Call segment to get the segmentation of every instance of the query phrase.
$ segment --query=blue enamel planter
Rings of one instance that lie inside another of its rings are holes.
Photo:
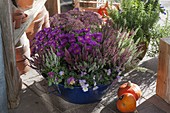
[[[103,97],[107,90],[110,85],[100,85],[99,84],[98,89],[94,90],[92,88],[88,88],[90,89],[86,92],[83,92],[83,91],[81,87],[74,87],[74,89],[66,88],[64,88],[64,85],[60,84],[57,86],[59,87],[55,86],[54,86],[59,93],[60,93],[62,98],[67,101],[72,103],[79,104],[85,104],[92,103],[100,101],[102,97]]]

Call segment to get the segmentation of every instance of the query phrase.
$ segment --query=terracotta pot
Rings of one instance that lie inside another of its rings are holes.
[[[20,75],[24,74],[30,70],[29,61],[27,59],[23,59],[25,60],[19,61],[16,62],[17,68],[19,72]]]
[[[13,20],[15,24],[14,25],[15,29],[16,29],[20,28],[22,21],[22,20],[24,17],[24,13],[22,11],[18,10],[17,9],[15,13],[14,11],[13,18]]]
[[[137,57],[140,59],[141,61],[144,57],[148,49],[148,44],[145,42],[140,42],[138,45],[138,51],[142,53]]]
[[[35,36],[37,32],[44,28],[46,28],[50,26],[49,23],[49,14],[45,7],[44,6],[35,18],[31,24],[26,31],[27,36],[30,41],[30,45],[32,45],[32,41]]]
[[[35,0],[16,0],[17,6],[22,9],[25,10],[32,8],[34,1]]]
[[[20,75],[25,73],[29,71],[30,67],[29,66],[29,62],[26,58],[26,57],[29,58],[30,58],[30,53],[29,40],[27,38],[25,32],[22,37],[20,39],[18,44],[16,45],[21,45],[16,47],[15,48],[16,56],[16,60],[17,68],[19,72]]]
[[[24,14],[24,17],[22,19],[22,23],[25,23],[28,19],[28,15],[26,14]]]

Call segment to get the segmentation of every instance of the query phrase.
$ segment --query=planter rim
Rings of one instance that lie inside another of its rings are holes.
[[[113,83],[108,83],[110,84],[101,84],[95,85],[100,87],[104,86],[108,86],[112,84]],[[75,87],[75,89],[79,89],[83,87],[80,86],[74,86],[73,90]],[[58,84],[56,85],[64,87],[64,85],[62,84]],[[90,88],[93,88],[95,86],[90,86]],[[67,88],[70,89],[72,88]]]

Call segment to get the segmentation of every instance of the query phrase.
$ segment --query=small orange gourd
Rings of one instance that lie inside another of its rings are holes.
[[[134,112],[136,109],[136,100],[134,96],[130,93],[125,93],[121,95],[118,100],[116,104],[118,110],[121,112],[125,113],[130,112]]]
[[[140,88],[137,84],[133,83],[132,84],[129,80],[128,82],[121,85],[118,90],[118,96],[119,98],[122,94],[127,93],[131,93],[135,98],[137,100],[141,97],[142,93]]]

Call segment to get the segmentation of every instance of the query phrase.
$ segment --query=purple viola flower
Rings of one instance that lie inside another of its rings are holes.
[[[59,45],[58,48],[60,50],[64,49],[63,48],[63,46]]]
[[[81,50],[81,48],[80,47],[75,47],[77,48],[74,48],[73,52],[75,53],[73,54],[77,54],[75,55],[80,54]]]
[[[52,72],[48,72],[48,76],[51,78],[53,78],[55,73],[51,71]]]
[[[101,43],[102,41],[102,33],[97,33],[95,34],[94,35],[94,36],[97,42]]]
[[[90,28],[85,28],[87,29],[83,29],[84,32],[90,32]]]
[[[80,76],[82,77],[88,73],[85,72],[81,72]]]
[[[57,51],[57,56],[61,56],[60,57],[64,56],[64,52],[62,51],[58,52]]]
[[[85,50],[90,51],[92,51],[92,46],[86,46]]]
[[[47,28],[42,29],[45,31],[43,32],[50,33],[52,31],[51,27]]]
[[[65,46],[68,41],[66,40],[68,39],[62,39],[60,42],[61,45],[64,46]]]
[[[67,84],[71,85],[75,84],[75,78],[73,77],[69,77],[67,80]]]
[[[86,34],[84,38],[86,41],[90,41],[92,38],[92,34],[88,34],[90,33]]]
[[[68,49],[68,50],[71,54],[74,49],[74,46],[70,46]]]
[[[80,46],[78,44],[74,43],[70,45],[74,47],[72,48],[78,48]]]
[[[90,40],[89,43],[91,46],[97,46],[98,44],[96,41]]]
[[[85,40],[83,36],[78,36],[77,39],[78,37],[78,41],[84,44],[85,42]]]
[[[70,43],[75,43],[76,41],[75,37],[70,37],[69,40]]]
[[[108,77],[110,74],[111,76],[112,71],[111,73],[111,69],[108,69],[107,72]]]
[[[79,80],[79,83],[82,88],[83,91],[86,92],[88,91],[89,84],[86,83],[86,80],[82,79],[84,80]]]
[[[61,76],[65,75],[64,74],[64,71],[60,71],[59,74]]]

